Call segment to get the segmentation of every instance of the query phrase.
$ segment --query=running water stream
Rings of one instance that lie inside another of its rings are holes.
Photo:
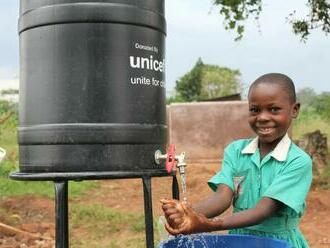
[[[182,190],[182,199],[184,203],[187,203],[187,192],[186,181],[186,177],[185,173],[180,173]]]
[[[177,167],[179,172],[182,189],[182,198],[184,203],[188,202],[187,201],[187,194],[186,181],[185,166],[186,168],[185,157],[185,152],[182,152],[177,158],[178,164],[177,162]]]

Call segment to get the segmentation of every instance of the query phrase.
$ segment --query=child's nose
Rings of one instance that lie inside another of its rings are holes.
[[[268,121],[270,120],[270,116],[269,115],[266,111],[261,111],[263,112],[260,112],[257,119],[259,122],[263,122]]]

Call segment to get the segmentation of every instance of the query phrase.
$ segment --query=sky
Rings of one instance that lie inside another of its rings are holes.
[[[173,94],[176,81],[191,69],[199,57],[206,63],[239,70],[241,74],[240,80],[246,88],[258,77],[268,72],[278,72],[286,74],[292,78],[295,83],[297,90],[307,87],[312,88],[318,93],[330,91],[330,37],[319,31],[313,31],[306,43],[301,42],[299,38],[292,33],[290,24],[286,21],[286,17],[295,10],[301,16],[307,14],[306,0],[264,0],[262,12],[258,23],[252,18],[246,22],[246,31],[242,40],[238,42],[234,41],[235,33],[224,29],[222,17],[218,13],[219,9],[212,5],[212,0],[203,1],[199,0],[165,0],[167,28],[166,47],[166,90],[168,95]],[[0,89],[7,88],[17,88],[19,77],[19,52],[17,26],[19,5],[17,0],[1,0],[0,17]]]

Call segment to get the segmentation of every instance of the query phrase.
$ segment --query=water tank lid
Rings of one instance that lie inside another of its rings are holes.
[[[29,11],[39,8],[47,6],[50,6],[63,4],[86,3],[92,4],[95,3],[102,3],[123,4],[136,6],[138,8],[145,9],[154,12],[159,13],[159,14],[164,16],[165,15],[164,10],[164,0],[20,0],[20,16],[24,14]]]
[[[47,5],[24,12],[19,18],[18,32],[21,33],[27,30],[41,26],[70,23],[115,23],[130,24],[140,26],[144,26],[155,29],[166,34],[166,23],[164,15],[146,8],[141,8],[137,5],[129,4],[102,2],[80,2],[78,3],[71,3]]]

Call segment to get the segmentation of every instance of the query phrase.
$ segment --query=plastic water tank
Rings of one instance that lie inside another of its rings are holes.
[[[166,135],[165,76],[165,46],[166,24],[164,16],[164,0],[20,0],[19,32],[20,42],[20,89],[18,138],[19,142],[20,172],[69,172],[162,170],[164,166],[154,164],[154,152],[159,149],[165,152]]]

